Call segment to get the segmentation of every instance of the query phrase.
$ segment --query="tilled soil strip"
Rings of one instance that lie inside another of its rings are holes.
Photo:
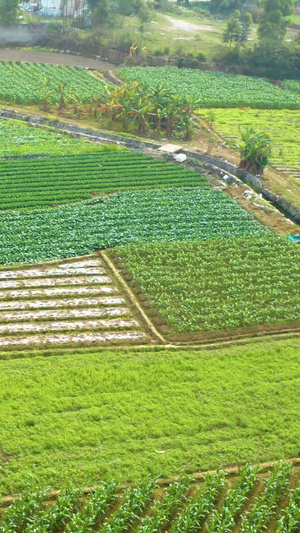
[[[86,268],[82,267],[74,268],[67,267],[69,268],[54,268],[42,269],[22,270],[0,271],[0,280],[10,279],[25,278],[37,278],[42,277],[71,276],[80,275],[89,276],[94,275],[105,274],[105,270],[101,267],[95,268],[97,267]]]
[[[79,330],[117,329],[123,329],[125,328],[140,327],[137,321],[133,319],[129,320],[115,319],[101,320],[69,321],[56,322],[32,323],[17,323],[0,325],[0,334],[10,333],[13,334],[20,332],[43,332],[54,331]]]
[[[63,310],[51,310],[53,309],[34,311],[28,311],[1,313],[0,311],[0,321],[7,321],[22,320],[26,321],[53,318],[51,319],[72,318],[100,317],[113,316],[123,316],[129,314],[128,308],[116,307],[112,307],[110,308],[95,308]]]
[[[19,309],[17,310],[26,309],[61,308],[65,308],[82,307],[86,308],[90,306],[104,306],[125,305],[125,299],[122,297],[100,297],[90,298],[85,298],[62,299],[52,300],[47,299],[43,300],[9,301],[0,302],[0,311],[4,310]]]
[[[140,331],[126,332],[128,331],[121,332],[103,332],[102,334],[94,333],[71,334],[44,336],[32,336],[28,337],[8,338],[0,337],[0,346],[4,347],[7,346],[28,346],[36,344],[44,345],[49,344],[60,344],[83,343],[119,342],[139,340],[141,339],[145,340],[148,338],[144,332]]]
[[[3,292],[0,292],[0,299],[21,298],[28,298],[43,297],[59,295],[73,295],[71,294],[81,295],[86,294],[86,295],[106,293],[114,293],[118,292],[116,288],[111,287],[102,286],[98,287],[85,287],[63,288],[28,290],[19,290]]]
[[[43,278],[33,279],[11,280],[0,281],[0,289],[15,288],[31,287],[54,286],[54,287],[62,285],[78,285],[101,284],[110,284],[112,283],[111,279],[107,276],[100,275],[98,276],[87,276],[73,277],[66,276],[62,278]]]

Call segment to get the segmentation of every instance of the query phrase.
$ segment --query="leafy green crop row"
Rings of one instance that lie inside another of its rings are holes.
[[[256,78],[234,75],[230,75],[220,72],[209,72],[190,69],[179,69],[175,67],[125,67],[120,70],[120,76],[129,81],[137,81],[148,87],[155,88],[161,85],[183,97],[187,96],[196,98],[199,102],[199,107],[244,107],[278,109],[282,108],[291,109],[300,109],[300,97],[293,92],[282,89],[261,78]]]
[[[0,157],[8,157],[16,155],[23,156],[38,154],[60,155],[96,152],[117,149],[114,145],[96,145],[77,138],[73,138],[55,131],[41,129],[22,122],[17,120],[8,120],[0,118]]]
[[[67,101],[72,101],[72,95],[86,103],[91,102],[94,96],[100,98],[104,90],[104,82],[83,68],[68,67],[64,66],[35,64],[33,63],[16,63],[4,61],[0,63],[0,76],[1,80],[0,95],[0,100],[12,102],[25,105],[43,103],[46,96],[50,103],[58,103],[60,97],[59,86],[62,84],[61,88]]]
[[[157,161],[154,158],[132,153],[128,151],[110,152],[99,154],[88,154],[19,160],[0,161],[0,209],[13,209],[37,207],[45,207],[72,202],[89,198],[93,195],[121,190],[158,188],[174,186],[191,186],[208,185],[207,180],[199,174],[190,170],[169,163]]]
[[[184,481],[174,482],[167,488],[160,491],[160,500],[153,491],[159,487],[153,478],[147,477],[136,486],[125,489],[121,494],[117,495],[117,485],[113,482],[109,482],[84,499],[82,491],[73,489],[63,490],[54,505],[45,505],[46,492],[26,492],[20,500],[16,500],[4,513],[0,529],[0,533],[91,533],[96,530],[105,533],[125,533],[129,531],[156,533],[168,531],[184,533],[194,533],[201,530],[211,533],[231,533],[239,524],[239,532],[262,533],[266,530],[274,513],[278,511],[279,518],[276,522],[277,531],[281,531],[281,524],[289,519],[294,519],[295,514],[291,504],[295,499],[295,493],[288,487],[293,466],[278,463],[268,477],[263,480],[264,485],[253,503],[248,501],[250,492],[258,481],[258,471],[247,465],[241,469],[240,476],[232,489],[225,488],[225,475],[222,471],[204,476],[204,488],[192,485],[192,494],[187,495],[187,490],[191,484],[191,478],[186,477]],[[292,528],[286,529],[285,533],[297,533],[300,522],[295,520]],[[247,510],[246,515],[237,512],[246,504]],[[282,500],[288,492],[291,501]],[[221,500],[221,493],[226,497]],[[147,516],[141,516],[147,511]]]
[[[0,263],[4,264],[37,262],[56,258],[69,257],[89,253],[97,249],[112,247],[133,242],[180,241],[188,239],[194,240],[225,237],[240,237],[268,233],[270,232],[256,221],[233,200],[221,191],[204,187],[182,188],[117,193],[106,197],[52,209],[0,213]]]
[[[155,244],[136,244],[117,249],[118,255],[155,308],[159,309],[161,317],[165,318],[173,331],[186,332],[198,332],[218,330],[227,330],[244,327],[291,323],[299,323],[300,315],[299,285],[300,281],[300,247],[273,235],[242,239],[221,239],[198,242],[190,242]]]

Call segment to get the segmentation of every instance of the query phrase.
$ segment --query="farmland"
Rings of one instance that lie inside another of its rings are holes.
[[[143,191],[124,192],[64,206],[54,209],[47,209],[4,212],[0,213],[0,230],[1,234],[0,253],[0,264],[31,263],[91,253],[96,249],[102,249],[135,242],[177,241],[229,237],[243,237],[268,233],[270,232],[256,221],[233,200],[221,191],[203,187],[177,188]]]
[[[133,276],[135,282],[148,298],[152,306],[159,310],[159,316],[165,319],[173,332],[199,332],[236,329],[262,325],[266,327],[271,325],[299,323],[300,317],[299,295],[296,288],[300,282],[300,248],[277,237],[264,235],[245,239],[219,239],[206,241],[157,244],[135,244],[114,251],[124,264],[124,268]]]
[[[148,157],[126,151],[117,151],[94,154],[84,154],[78,155],[25,159],[12,159],[0,162],[0,209],[14,209],[38,207],[43,207],[74,202],[104,193],[126,190],[158,188],[164,187],[209,185],[207,180],[201,175],[189,170]]]
[[[261,78],[255,78],[225,74],[221,72],[209,72],[190,69],[179,69],[175,67],[137,67],[133,68],[125,67],[120,70],[120,76],[124,79],[130,81],[137,81],[150,88],[156,88],[163,83],[164,87],[184,98],[188,95],[198,100],[199,107],[233,108],[238,107],[281,109],[300,109],[300,99],[298,95],[290,90],[284,90],[272,84]]]
[[[36,486],[60,488],[72,481],[76,487],[99,484],[101,480],[136,481],[147,473],[169,477],[183,471],[192,473],[237,463],[252,463],[298,456],[298,432],[299,338],[282,340],[254,342],[211,350],[183,350],[121,349],[114,350],[84,349],[65,352],[53,348],[47,352],[52,357],[42,357],[43,352],[32,351],[28,356],[15,359],[20,353],[2,353],[0,363],[0,438],[3,461],[1,465],[0,494],[22,491],[29,481]]]
[[[82,68],[25,63],[17,63],[4,61],[0,63],[0,75],[1,79],[0,100],[24,105],[41,104],[46,100],[50,103],[58,103],[62,94],[67,102],[74,101],[74,97],[78,99],[83,103],[90,103],[94,97],[100,98],[105,90],[103,81],[95,76],[90,72]]]
[[[27,491],[19,502],[18,499],[5,511],[0,529],[3,533],[10,531],[32,533],[38,531],[80,533],[96,530],[108,533],[117,532],[158,533],[167,529],[173,533],[183,533],[197,531],[205,524],[205,531],[210,533],[223,531],[228,533],[238,521],[241,532],[265,530],[273,518],[275,523],[271,531],[290,533],[297,532],[300,521],[299,509],[300,497],[299,470],[291,466],[278,463],[267,473],[260,473],[258,469],[246,465],[233,480],[226,480],[226,473],[221,471],[204,475],[199,485],[186,476],[181,476],[178,481],[174,481],[165,488],[161,488],[153,478],[149,477],[132,487],[120,491],[118,485],[113,480],[99,487],[96,491],[84,498],[83,491],[70,488],[63,491],[52,505],[46,505],[47,491]]]
[[[99,152],[103,150],[107,150],[118,149],[112,145],[107,146],[99,145],[94,145],[78,138],[72,138],[68,136],[49,129],[45,130],[34,127],[21,121],[0,119],[0,158],[15,156],[46,155],[61,155]]]
[[[238,109],[214,109],[215,121],[215,129],[226,138],[227,142],[232,145],[237,144],[240,134],[240,130],[245,130],[250,124],[257,130],[266,132],[272,140],[272,147],[271,164],[289,177],[295,177],[293,184],[300,186],[300,154],[299,150],[300,132],[300,112],[293,110],[274,110],[270,111],[264,110]],[[208,111],[201,110],[200,115],[206,118],[208,117]]]

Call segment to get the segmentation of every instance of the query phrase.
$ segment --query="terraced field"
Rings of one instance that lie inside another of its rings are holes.
[[[58,345],[65,346],[77,344],[139,342],[145,343],[149,340],[138,321],[132,314],[123,296],[116,287],[114,282],[97,256],[90,257],[51,265],[43,264],[30,268],[5,270],[0,268],[0,348],[14,348]]]
[[[202,175],[187,169],[146,156],[126,151],[113,151],[96,154],[84,154],[68,156],[42,157],[26,159],[20,158],[0,161],[0,209],[13,209],[43,207],[75,202],[105,193],[126,190],[187,186],[209,186],[208,181]]]

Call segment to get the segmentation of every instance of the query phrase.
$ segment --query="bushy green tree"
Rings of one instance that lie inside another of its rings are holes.
[[[242,45],[247,41],[250,34],[251,29],[252,17],[250,13],[245,13],[243,16],[237,9],[229,20],[225,29],[223,33],[223,41],[230,44],[230,49],[233,42],[238,49]]]
[[[294,0],[263,0],[262,3],[263,10],[259,18],[258,35],[260,39],[277,40],[282,40],[285,34],[290,21],[288,17],[293,13],[294,7]]]
[[[271,152],[271,139],[265,133],[256,131],[251,125],[242,133],[239,147],[241,159],[239,167],[253,174],[258,175],[262,175],[264,169],[268,163]]]
[[[9,25],[15,24],[17,22],[17,18],[18,10],[19,0],[0,0],[0,24]]]

